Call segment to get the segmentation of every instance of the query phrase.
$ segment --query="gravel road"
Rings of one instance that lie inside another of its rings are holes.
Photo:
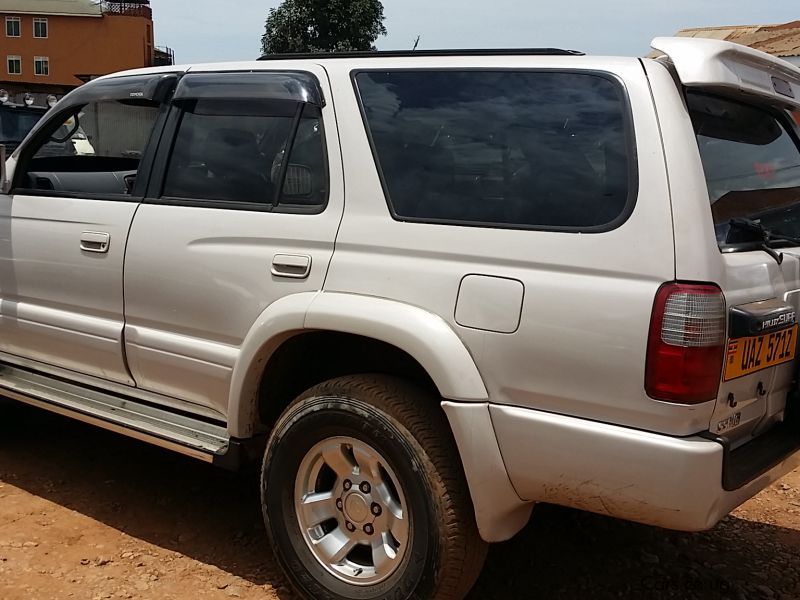
[[[0,599],[5,600],[38,600],[132,598],[147,600],[223,599],[284,600],[294,598],[265,541],[253,477],[221,471],[204,464],[62,418],[16,404],[0,403]],[[494,546],[471,599],[507,599],[664,598],[797,600],[800,596],[800,470],[744,505],[711,532],[692,534],[670,532],[551,506],[538,506],[529,527],[510,542]]]

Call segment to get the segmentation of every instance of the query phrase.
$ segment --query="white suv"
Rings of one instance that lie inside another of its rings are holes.
[[[526,525],[535,502],[551,502],[672,529],[703,530],[800,463],[800,412],[795,355],[800,301],[800,155],[796,112],[800,106],[800,69],[768,55],[721,41],[660,38],[656,59],[594,57],[561,50],[387,53],[270,57],[265,61],[147,69],[99,78],[68,95],[42,120],[5,165],[0,227],[0,389],[4,395],[231,468],[249,457],[263,457],[262,500],[268,534],[290,580],[308,598],[461,598],[479,574],[487,543],[508,539]],[[57,130],[71,118],[93,143],[89,154],[66,152]]]

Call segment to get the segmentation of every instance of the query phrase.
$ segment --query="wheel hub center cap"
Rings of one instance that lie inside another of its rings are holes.
[[[347,517],[353,522],[361,523],[369,516],[369,506],[365,498],[358,493],[352,493],[345,499],[344,506]]]

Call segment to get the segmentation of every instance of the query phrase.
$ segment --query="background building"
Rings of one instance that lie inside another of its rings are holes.
[[[158,64],[170,64],[174,59],[171,49],[157,50],[154,46],[152,13],[147,0],[109,1],[87,0],[0,0],[0,41],[0,87],[9,91],[13,101],[17,101],[27,91],[37,96],[37,104],[43,104],[48,93],[60,96],[85,82],[102,75],[125,69],[153,66],[158,59]]]
[[[783,24],[769,25],[745,25],[682,29],[674,35],[681,37],[696,37],[716,39],[734,42],[754,48],[785,59],[800,67],[800,20]]]

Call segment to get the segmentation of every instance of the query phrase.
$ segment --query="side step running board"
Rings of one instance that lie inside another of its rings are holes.
[[[202,460],[230,468],[239,458],[239,444],[229,439],[226,428],[136,401],[5,364],[0,364],[0,395],[43,409],[69,417]]]

